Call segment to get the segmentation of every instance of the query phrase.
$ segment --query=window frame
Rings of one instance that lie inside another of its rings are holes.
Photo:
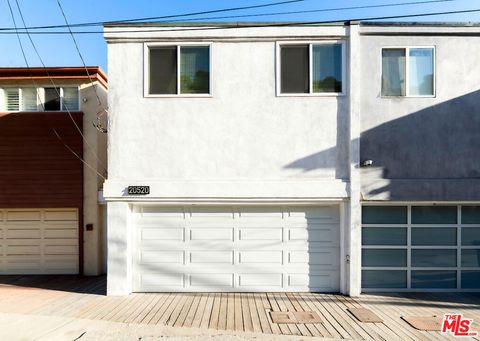
[[[416,46],[410,45],[404,46],[382,46],[380,53],[380,97],[384,99],[413,98],[436,98],[436,45],[422,45]],[[433,82],[432,86],[433,94],[431,95],[409,95],[409,83],[410,82],[409,77],[410,54],[409,53],[411,49],[432,49],[433,53]],[[405,68],[406,72],[405,77],[405,96],[391,95],[383,95],[382,90],[383,66],[383,50],[388,50],[391,49],[405,49]]]
[[[276,41],[275,46],[275,72],[276,82],[275,91],[277,97],[337,97],[346,96],[346,92],[347,86],[346,82],[347,78],[346,65],[346,44],[345,40],[338,39],[336,40],[318,40]],[[341,53],[342,57],[341,66],[341,70],[342,92],[313,92],[313,79],[312,74],[313,70],[312,63],[312,46],[315,45],[322,45],[341,44]],[[309,93],[281,93],[281,47],[285,45],[308,45],[309,53]]]
[[[81,111],[81,105],[80,86],[58,85],[55,86],[55,88],[59,89],[60,97],[60,110],[46,110],[44,109],[45,101],[45,89],[48,88],[54,88],[53,84],[52,86],[45,86],[37,88],[37,91],[39,91],[39,96],[42,102],[43,103],[37,105],[42,109],[38,111],[51,112],[67,112],[63,105],[64,99],[64,88],[73,88],[77,89],[78,95],[78,108],[77,110],[73,110],[69,108],[68,107],[68,111],[73,112]]]
[[[73,88],[77,90],[78,96],[78,110],[73,110],[69,108],[68,111],[72,112],[76,112],[81,111],[81,106],[80,85],[57,85],[56,88],[59,89],[60,97],[60,110],[44,110],[45,100],[45,88],[55,88],[52,86],[41,86],[37,87],[29,86],[4,86],[0,87],[2,98],[0,102],[1,106],[2,112],[10,112],[14,113],[21,112],[67,112],[63,105],[64,92],[63,88]],[[4,89],[19,89],[19,110],[14,111],[10,111],[6,110],[7,104],[5,101],[5,94]],[[36,89],[36,110],[27,110],[23,109],[22,88],[31,88]]]
[[[213,97],[212,67],[213,65],[212,61],[213,57],[212,56],[213,46],[212,42],[183,42],[173,41],[171,42],[150,42],[144,43],[144,61],[143,76],[144,80],[143,85],[143,97],[148,98],[209,98]],[[184,94],[180,93],[180,73],[181,75],[180,66],[181,61],[180,54],[180,47],[194,47],[196,46],[201,47],[209,47],[209,93],[193,94]],[[157,47],[169,47],[176,47],[177,53],[177,93],[173,94],[149,94],[150,72],[150,49]]]
[[[41,103],[39,103],[40,90],[41,88],[29,86],[2,86],[1,89],[2,98],[1,101],[1,106],[2,112],[14,112],[12,113],[21,112],[37,112],[42,110],[40,110],[41,106]],[[24,110],[23,107],[23,99],[22,88],[31,88],[36,89],[36,110]],[[19,100],[19,110],[11,111],[7,110],[7,105],[8,105],[5,99],[5,89],[16,89],[18,90]]]

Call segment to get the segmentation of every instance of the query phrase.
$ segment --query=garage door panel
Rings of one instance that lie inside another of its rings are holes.
[[[282,288],[283,284],[283,274],[279,273],[272,273],[274,274],[264,273],[260,274],[254,273],[239,273],[239,286],[245,288],[251,287],[256,289],[261,287],[272,288]]]
[[[300,251],[292,251],[288,253],[288,262],[291,264],[298,264],[300,263],[312,265],[321,265],[330,266],[333,264],[337,265],[338,261],[337,253],[333,250],[327,250],[323,251],[319,251],[315,252],[311,251],[310,252]]]
[[[285,210],[280,207],[247,207],[225,208],[205,207],[184,208],[185,216],[178,215],[176,221],[170,216],[166,220],[162,212],[171,212],[163,210],[158,212],[150,211],[147,219],[140,214],[136,214],[136,236],[134,271],[134,291],[143,291],[308,291],[315,287],[306,282],[293,287],[288,284],[288,274],[310,274],[318,276],[311,279],[318,288],[326,288],[330,291],[338,290],[339,226],[334,222],[337,217],[333,205],[316,213],[314,207],[305,209]],[[325,284],[325,272],[334,273],[328,279],[334,283]],[[162,275],[176,280],[162,283]],[[297,239],[288,239],[290,231]],[[143,208],[135,208],[135,212],[142,212]],[[175,237],[171,237],[174,230],[178,230]],[[171,228],[179,225],[183,228]]]
[[[253,264],[260,263],[279,264],[283,264],[283,251],[239,251],[239,264]]]
[[[145,274],[140,276],[140,281],[139,285],[146,288],[150,288],[154,289],[160,287],[175,290],[182,289],[184,286],[184,278],[183,274],[175,273],[168,273],[162,272],[164,273],[153,273]]]
[[[248,241],[246,242],[255,241],[282,241],[283,237],[283,228],[273,228],[255,227],[250,228],[239,228],[238,237],[239,241]]]
[[[189,277],[189,285],[192,290],[198,290],[203,291],[208,290],[212,290],[214,291],[219,288],[223,289],[234,288],[234,273],[220,273],[222,274],[214,273],[192,273]]]
[[[8,245],[6,249],[6,255],[36,255],[40,256],[41,252],[40,246],[36,245],[35,245],[31,243],[30,245]]]
[[[5,274],[77,274],[79,269],[78,210],[74,209],[54,209],[8,209],[0,210],[1,215],[5,218],[0,226],[0,273]]]
[[[10,210],[6,212],[6,220],[7,222],[14,221],[40,221],[41,219],[41,212],[39,209],[38,211],[34,210],[30,211],[20,210]]]
[[[44,232],[44,236],[45,238],[58,239],[77,239],[78,237],[78,230],[73,228],[74,229],[68,229],[50,228],[46,228]]]
[[[331,243],[333,242],[338,243],[338,229],[334,226],[326,226],[321,228],[310,228],[312,227],[304,228],[292,228],[288,229],[288,239],[292,241],[305,241],[312,242]]]
[[[296,273],[288,275],[288,285],[292,288],[303,287],[307,287],[314,291],[327,291],[334,292],[338,290],[337,288],[339,277],[339,271],[328,271],[330,272],[312,273]]]
[[[45,221],[68,221],[77,222],[78,220],[78,213],[77,211],[65,210],[45,210]]]
[[[150,228],[141,228],[141,239],[147,241],[161,240],[176,241],[185,241],[185,228],[171,228],[169,227],[160,229],[155,227]]]
[[[41,237],[41,230],[37,228],[37,229],[32,228],[28,229],[20,228],[16,228],[18,229],[8,229],[6,238],[9,239],[40,239]]]
[[[141,264],[156,263],[165,263],[180,264],[184,264],[185,256],[185,251],[141,251],[139,255],[139,260]]]
[[[47,255],[77,255],[78,253],[78,249],[77,245],[46,245],[44,249],[44,254]]]
[[[233,264],[233,251],[227,250],[229,251],[195,251],[189,252],[189,260],[191,264],[215,264],[219,263],[228,264]]]
[[[234,232],[234,228],[216,228],[218,229],[210,228],[192,228],[189,233],[191,241],[197,241],[201,240],[202,241],[206,240],[210,241],[214,240],[225,241],[233,241]]]

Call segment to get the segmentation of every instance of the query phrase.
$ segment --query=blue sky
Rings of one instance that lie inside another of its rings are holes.
[[[233,0],[229,1],[209,0],[168,0],[62,0],[62,4],[70,24],[83,22],[115,20],[152,16],[159,16],[262,4],[276,2],[276,0]],[[222,19],[228,21],[315,21],[358,18],[462,10],[480,8],[480,0],[457,0],[439,3],[410,5],[394,7],[361,9],[288,15],[262,16],[232,19]],[[422,0],[305,0],[300,2],[277,6],[200,16],[207,17],[229,15],[258,14],[277,12],[310,10],[368,5],[405,3]],[[82,65],[76,50],[70,35],[33,35],[33,39],[46,65],[53,66]],[[19,0],[27,26],[60,25],[64,22],[56,0]],[[87,65],[99,65],[106,71],[107,49],[102,34],[82,35],[78,34],[76,37]],[[0,66],[25,66],[16,36],[12,34],[0,34]],[[480,22],[480,12],[473,13],[404,19],[410,21],[463,21]],[[6,0],[0,0],[0,27],[12,27],[13,23]],[[24,44],[30,66],[41,65],[26,36],[22,35],[21,39]],[[14,0],[10,0],[16,16],[17,25],[22,25]],[[89,29],[98,31],[101,27],[94,27]]]

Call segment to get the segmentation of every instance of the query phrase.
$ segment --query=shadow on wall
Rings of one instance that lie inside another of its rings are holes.
[[[480,200],[480,91],[474,91],[463,96],[455,98],[384,123],[362,133],[360,146],[361,160],[373,160],[373,168],[362,168],[362,191],[365,199],[416,200]],[[368,121],[368,112],[362,112],[362,122]],[[407,99],[402,99],[402,106]]]
[[[286,169],[297,169],[305,173],[321,169],[332,169],[335,173],[335,179],[348,179],[348,151],[349,121],[348,102],[345,97],[338,97],[337,100],[336,125],[336,146],[304,157],[293,161],[283,167]],[[319,120],[322,120],[322,115],[331,115],[327,112],[319,112]],[[333,128],[329,126],[326,126],[325,131]],[[322,130],[315,133],[322,135]],[[298,137],[302,139],[306,137]]]

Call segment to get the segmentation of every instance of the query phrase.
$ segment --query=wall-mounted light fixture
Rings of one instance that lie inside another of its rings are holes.
[[[369,160],[371,159],[362,161],[361,160],[360,167],[364,168],[365,167],[369,167],[373,165],[373,160]]]

